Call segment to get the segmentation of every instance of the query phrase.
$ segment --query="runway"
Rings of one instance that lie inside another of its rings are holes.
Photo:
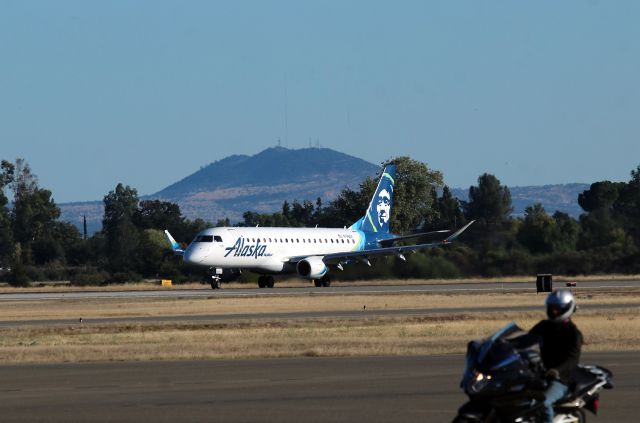
[[[216,361],[116,363],[0,366],[0,413],[3,422],[113,422],[301,422],[450,422],[458,406],[466,400],[458,386],[465,360],[460,354],[443,356],[418,357],[313,358]],[[587,416],[590,421],[612,422],[637,422],[637,396],[640,391],[640,358],[637,353],[593,353],[584,355],[583,362],[602,365],[613,371],[615,388],[601,394],[599,417]]]
[[[266,289],[250,288],[238,288],[213,290],[208,288],[196,289],[170,289],[127,291],[76,291],[58,292],[0,293],[0,301],[25,301],[57,299],[133,298],[213,298],[259,296],[305,296],[317,294],[325,295],[332,294],[339,295],[352,294],[367,295],[400,293],[461,293],[484,292],[530,292],[535,293],[535,283],[514,282],[494,283],[465,283],[406,285],[350,285],[346,281],[339,286],[325,288],[307,287],[283,288]],[[579,281],[573,290],[606,289],[640,288],[640,281],[600,280],[602,281]],[[555,288],[565,287],[563,283],[557,282],[553,284]]]
[[[149,323],[219,323],[240,320],[279,321],[288,321],[298,319],[359,319],[377,317],[386,317],[435,316],[444,314],[450,317],[456,315],[475,313],[494,313],[499,312],[508,313],[532,311],[540,312],[540,305],[533,305],[529,306],[502,306],[480,307],[448,308],[389,309],[330,310],[322,311],[245,313],[188,315],[150,316],[110,317],[95,318],[83,317],[83,325],[96,324]],[[78,324],[78,319],[68,319],[12,320],[0,320],[0,327],[12,327],[38,325],[63,325]],[[591,309],[604,310],[638,308],[638,303],[620,303],[618,304],[587,304],[580,307],[580,311],[587,311]]]

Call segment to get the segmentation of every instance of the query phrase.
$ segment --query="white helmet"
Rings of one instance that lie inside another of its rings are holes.
[[[554,293],[549,294],[545,302],[548,319],[551,321],[558,322],[566,320],[574,313],[577,307],[574,297],[570,291],[561,289],[553,292]]]

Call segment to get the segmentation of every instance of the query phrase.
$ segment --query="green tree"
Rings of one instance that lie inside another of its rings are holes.
[[[302,204],[297,201],[294,201],[292,207],[290,220],[289,225],[297,227],[308,227],[313,225],[315,223],[313,221],[315,217],[315,209],[313,204],[308,200],[304,200]]]
[[[462,209],[460,201],[452,195],[448,186],[444,186],[441,196],[436,198],[433,203],[435,214],[432,224],[425,226],[425,229],[432,229],[436,230],[441,229],[454,229],[463,226],[466,222]]]
[[[163,263],[163,259],[169,255],[171,255],[171,252],[166,241],[163,231],[158,229],[144,229],[140,235],[140,250],[141,262],[140,273],[145,276],[150,277],[157,277],[159,274]]]
[[[134,223],[141,229],[167,229],[173,233],[181,230],[184,223],[184,218],[181,213],[179,205],[174,203],[157,200],[140,201],[139,206],[133,216]]]
[[[32,172],[28,163],[23,159],[17,159],[14,168],[13,178],[11,185],[13,192],[13,207],[11,215],[14,239],[21,244],[22,260],[26,263],[30,263],[32,259],[32,247],[34,243],[39,244],[40,253],[39,260],[49,261],[59,258],[61,249],[54,236],[54,229],[56,222],[60,215],[60,210],[55,203],[49,190],[39,188],[37,178]],[[51,257],[47,257],[47,252],[53,253]]]
[[[532,253],[549,253],[553,252],[558,233],[556,222],[552,217],[548,215],[540,202],[526,208],[524,222],[519,228],[517,236],[518,240]]]
[[[324,207],[321,212],[317,216],[317,223],[323,227],[340,227],[349,226],[363,216],[370,200],[371,196],[375,190],[375,182],[370,177],[360,184],[360,189],[357,191],[347,188],[343,189],[336,199],[331,202],[328,207]]]
[[[557,234],[554,243],[554,252],[571,252],[576,250],[577,243],[580,232],[580,227],[577,221],[567,214],[559,211],[556,211],[553,216],[557,229]]]
[[[578,202],[585,212],[580,218],[581,233],[578,245],[579,249],[587,249],[591,248],[604,247],[616,242],[624,242],[624,232],[621,226],[617,221],[614,214],[614,204],[618,199],[620,192],[625,188],[625,183],[616,183],[608,181],[602,181],[591,184],[590,188],[579,195]]]
[[[630,235],[634,240],[636,245],[640,247],[640,166],[630,172],[631,176],[631,180],[619,189],[619,196],[613,204],[613,209],[614,215],[624,229],[626,233]]]
[[[485,173],[478,178],[478,186],[471,186],[469,189],[469,200],[465,205],[466,216],[468,220],[477,219],[477,225],[489,230],[494,230],[503,226],[504,223],[510,220],[510,215],[512,211],[511,196],[508,187],[501,185],[499,180],[493,175]]]
[[[433,206],[434,200],[434,195],[437,189],[443,186],[443,178],[441,172],[432,170],[424,163],[412,159],[406,156],[393,158],[392,162],[396,165],[396,174],[393,199],[391,231],[395,233],[404,234],[412,232],[425,222],[432,222],[437,215]],[[375,184],[367,197],[370,198],[374,194]]]
[[[14,172],[14,165],[6,160],[2,160],[0,167],[0,267],[7,267],[9,263],[13,260],[14,244],[12,225],[9,208],[8,207],[8,199],[6,196],[4,191],[7,186],[12,183]]]
[[[138,209],[138,198],[136,189],[126,186],[119,183],[114,190],[109,192],[103,199],[104,205],[103,231],[106,237],[106,250],[109,270],[113,273],[120,272],[135,272],[139,270],[140,261],[139,248],[140,236],[138,230],[133,221]]]

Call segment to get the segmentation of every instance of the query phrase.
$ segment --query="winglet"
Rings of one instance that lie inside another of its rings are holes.
[[[467,229],[476,221],[474,220],[473,220],[467,224],[463,227],[450,236],[444,240],[444,243],[446,243],[450,242],[454,240]]]
[[[171,235],[168,230],[164,230],[165,234],[171,245],[174,255],[183,255],[184,251],[180,248],[180,246]]]

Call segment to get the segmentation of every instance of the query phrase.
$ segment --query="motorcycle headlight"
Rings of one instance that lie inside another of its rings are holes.
[[[474,377],[471,387],[472,391],[477,392],[479,392],[484,389],[487,385],[491,383],[492,377],[491,375],[480,373],[482,372],[477,372]]]

